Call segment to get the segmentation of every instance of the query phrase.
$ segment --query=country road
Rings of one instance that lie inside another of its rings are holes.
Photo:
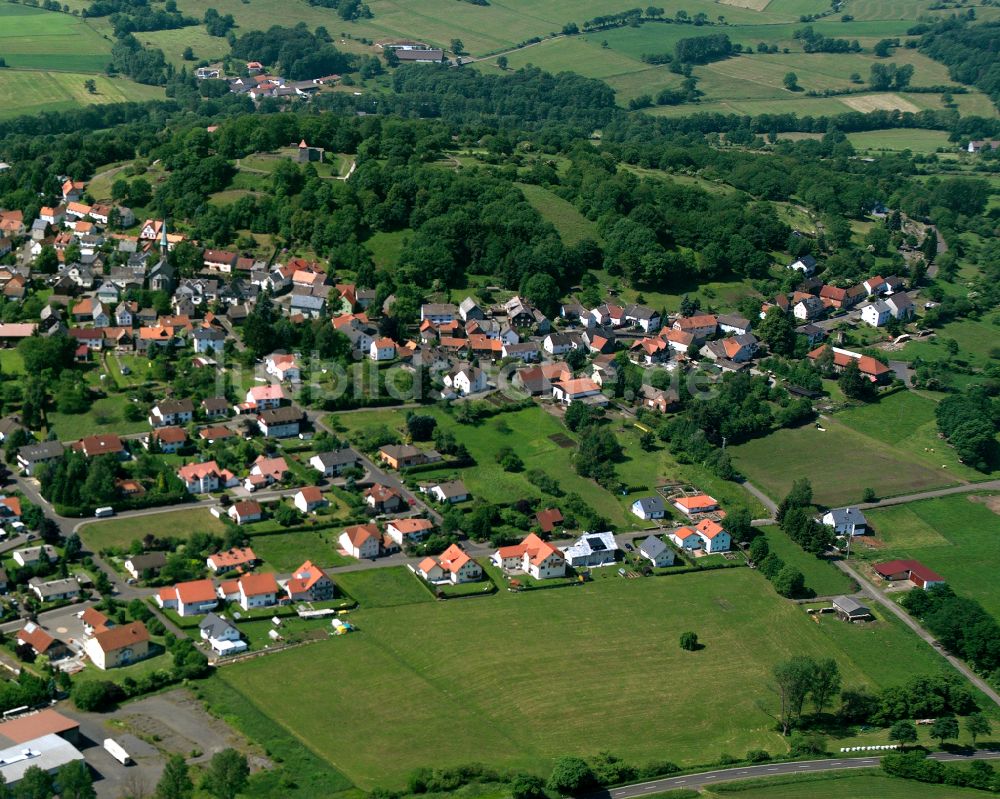
[[[708,785],[739,780],[878,767],[881,761],[881,756],[831,759],[757,765],[715,770],[649,781],[610,789],[593,794],[587,799],[631,799],[675,789],[699,789]],[[1000,759],[1000,749],[976,750],[973,754],[934,753],[929,757],[942,762],[962,762],[974,760]]]
[[[961,660],[947,653],[936,645],[936,638],[887,595],[884,591],[862,575],[848,561],[834,561],[835,565],[862,587],[863,592],[895,615],[908,627],[927,643],[965,677],[1000,708],[1000,695],[993,689]]]
[[[913,494],[895,496],[869,503],[862,503],[856,506],[863,510],[909,503],[922,500],[964,493],[970,493],[978,491],[1000,491],[1000,479],[968,483],[961,485],[921,492]]]

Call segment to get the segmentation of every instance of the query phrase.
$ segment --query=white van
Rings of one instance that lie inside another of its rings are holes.
[[[95,510],[95,517],[99,518],[103,518],[113,516],[115,513],[114,508],[110,506],[103,506],[105,507],[100,507]]]

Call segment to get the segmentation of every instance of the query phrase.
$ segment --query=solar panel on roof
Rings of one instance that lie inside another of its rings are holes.
[[[607,548],[604,542],[600,537],[595,536],[587,539],[589,545],[592,551],[603,551]]]

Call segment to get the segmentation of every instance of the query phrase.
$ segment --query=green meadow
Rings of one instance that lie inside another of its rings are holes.
[[[996,577],[1000,564],[1000,539],[996,534],[1000,527],[1000,497],[995,494],[950,496],[868,511],[867,515],[876,532],[876,539],[882,546],[870,554],[880,560],[893,557],[917,559],[939,572],[958,593],[979,600],[992,615],[1000,617],[1000,589]]]
[[[782,754],[788,747],[758,704],[775,702],[766,687],[770,666],[794,653],[837,658],[846,685],[884,686],[939,667],[938,655],[900,626],[885,620],[862,626],[828,621],[817,625],[799,607],[778,598],[768,584],[750,569],[738,569],[640,580],[602,579],[586,586],[445,602],[423,601],[357,610],[350,616],[361,632],[219,670],[219,679],[238,688],[255,707],[364,790],[378,785],[401,789],[410,770],[423,766],[447,767],[473,762],[545,773],[555,758],[565,754],[591,755],[609,749],[637,763],[666,758],[682,764],[708,763],[725,751],[740,753],[755,747]],[[677,648],[679,633],[694,628],[706,648],[690,654]],[[696,675],[689,690],[678,690],[678,674]],[[391,742],[392,757],[371,741]]]

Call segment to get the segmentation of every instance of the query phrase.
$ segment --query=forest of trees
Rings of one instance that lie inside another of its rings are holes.
[[[355,56],[338,51],[332,44],[328,34],[324,37],[308,30],[303,23],[293,28],[273,26],[266,31],[248,31],[237,38],[232,47],[233,56],[248,60],[253,59],[272,66],[278,73],[291,80],[304,80],[332,74],[354,71]]]
[[[1000,36],[1000,23],[994,21],[971,25],[967,18],[955,17],[942,21],[921,36],[919,47],[920,51],[947,66],[952,79],[961,83],[975,86],[986,94],[996,103],[1000,103],[1000,61],[997,57],[997,41]]]

